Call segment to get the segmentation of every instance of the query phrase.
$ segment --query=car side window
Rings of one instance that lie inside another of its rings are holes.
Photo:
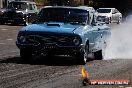
[[[113,14],[115,14],[119,12],[117,9],[114,9]]]
[[[37,6],[34,4],[33,3],[33,7],[36,11],[37,10]]]
[[[29,10],[34,10],[33,5],[31,4],[29,4]]]
[[[116,13],[115,8],[112,13],[113,14],[115,14]]]
[[[118,13],[120,12],[116,9],[115,8],[117,14]]]

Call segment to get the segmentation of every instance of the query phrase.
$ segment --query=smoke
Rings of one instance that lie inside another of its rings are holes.
[[[112,29],[111,32],[112,32],[109,44],[108,45],[105,52],[105,57],[104,57],[106,60],[111,59],[132,59],[132,15],[131,15],[127,17],[124,22],[119,25],[113,25],[115,26],[110,28]]]

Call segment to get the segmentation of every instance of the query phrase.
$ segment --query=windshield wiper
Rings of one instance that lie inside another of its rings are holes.
[[[70,22],[70,24],[79,24],[79,22]]]

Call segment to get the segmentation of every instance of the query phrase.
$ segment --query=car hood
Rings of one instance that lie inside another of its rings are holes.
[[[80,25],[75,25],[62,23],[57,22],[59,23],[53,22],[48,22],[50,23],[39,24],[35,24],[29,25],[23,28],[21,31],[32,32],[50,32],[54,33],[52,32],[56,33],[54,32],[59,33],[72,33],[77,29],[82,26]]]
[[[6,9],[5,8],[1,8],[0,11],[5,11]]]
[[[4,9],[0,9],[0,11],[7,12],[17,12],[17,13],[21,12],[26,13],[26,10],[22,10],[12,9],[8,8],[10,9],[6,8],[2,8]]]

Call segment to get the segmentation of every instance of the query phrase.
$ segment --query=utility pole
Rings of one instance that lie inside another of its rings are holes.
[[[0,0],[0,8],[3,8],[3,0]]]

